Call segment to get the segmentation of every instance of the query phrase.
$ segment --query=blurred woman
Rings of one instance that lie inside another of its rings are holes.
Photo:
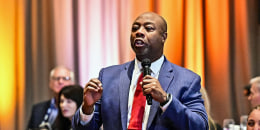
[[[247,126],[247,130],[260,130],[260,105],[259,105],[255,107],[254,107],[249,114],[248,119]]]
[[[54,130],[71,130],[71,122],[72,118],[77,110],[80,106],[82,102],[83,98],[83,88],[79,85],[70,85],[65,87],[60,91],[58,100],[59,104],[59,114],[57,120],[56,118],[55,126]]]

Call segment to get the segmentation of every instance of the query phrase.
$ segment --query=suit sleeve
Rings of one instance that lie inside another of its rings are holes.
[[[199,76],[195,76],[189,86],[188,84],[187,87],[183,87],[180,91],[181,95],[177,97],[173,95],[172,96],[172,100],[165,112],[161,114],[161,120],[165,120],[165,122],[171,122],[168,124],[172,124],[174,128],[180,129],[191,130],[206,130],[208,129],[207,116],[204,105],[203,100],[201,97],[200,88],[200,78]]]
[[[75,129],[78,130],[88,130],[86,129],[93,130],[99,130],[100,127],[102,123],[102,119],[100,114],[101,108],[101,104],[102,96],[101,99],[96,102],[95,104],[94,111],[94,115],[92,119],[91,118],[90,122],[84,125],[82,125],[80,117],[80,111],[81,107],[79,107],[79,108],[73,117],[72,122],[72,126],[73,130]],[[101,70],[99,75],[102,75],[103,71],[103,69]]]
[[[79,111],[80,107],[77,111],[73,117],[72,122],[72,128],[78,130],[84,130],[88,129],[95,130],[99,130],[100,126],[101,126],[101,122],[100,119],[102,119],[98,117],[100,117],[100,113],[98,112],[100,107],[100,102],[98,101],[95,105],[94,115],[92,119],[91,118],[90,122],[84,125],[82,125],[80,117],[80,109]]]

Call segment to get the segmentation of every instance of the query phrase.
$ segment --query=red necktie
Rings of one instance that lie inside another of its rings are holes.
[[[128,130],[141,130],[142,128],[142,124],[143,118],[146,102],[146,98],[143,94],[142,85],[141,87],[140,82],[141,82],[143,78],[143,74],[142,72],[138,79],[137,84],[136,90],[134,96],[134,98],[132,106],[131,116],[128,128]]]

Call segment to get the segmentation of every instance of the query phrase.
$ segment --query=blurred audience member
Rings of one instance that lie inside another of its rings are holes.
[[[71,122],[72,118],[77,110],[81,104],[83,100],[83,87],[82,87],[79,85],[69,85],[71,86],[66,86],[60,91],[59,96],[59,100],[58,98],[59,104],[59,114],[54,124],[54,130],[68,130],[72,129],[71,126]]]
[[[260,105],[260,76],[257,77],[253,78],[250,80],[251,89],[250,87],[250,95],[248,96],[248,100],[249,100],[253,108],[254,107],[258,105]]]
[[[58,100],[58,95],[60,91],[64,86],[74,84],[75,81],[74,76],[74,72],[73,72],[69,69],[66,67],[62,66],[58,66],[51,70],[50,74],[49,83],[49,88],[52,90],[53,94],[53,98],[47,101],[46,101],[33,105],[30,119],[28,123],[28,129],[29,129],[50,128],[53,124],[58,114],[58,105],[57,98]]]
[[[247,126],[247,130],[260,130],[260,105],[259,105],[255,107],[254,107],[249,114],[248,119]]]
[[[203,87],[201,87],[200,91],[202,95],[202,97],[204,100],[204,104],[208,117],[209,130],[222,130],[222,128],[219,124],[215,123],[215,122],[211,116],[210,111],[210,101],[207,93],[205,88]]]

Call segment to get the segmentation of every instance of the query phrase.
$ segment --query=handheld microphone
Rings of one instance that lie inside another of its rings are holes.
[[[144,59],[143,59],[141,64],[143,68],[143,76],[150,75],[151,75],[151,70],[150,69],[151,63],[150,59],[146,58]],[[147,94],[146,97],[147,103],[148,105],[152,105],[152,98],[151,94]]]

